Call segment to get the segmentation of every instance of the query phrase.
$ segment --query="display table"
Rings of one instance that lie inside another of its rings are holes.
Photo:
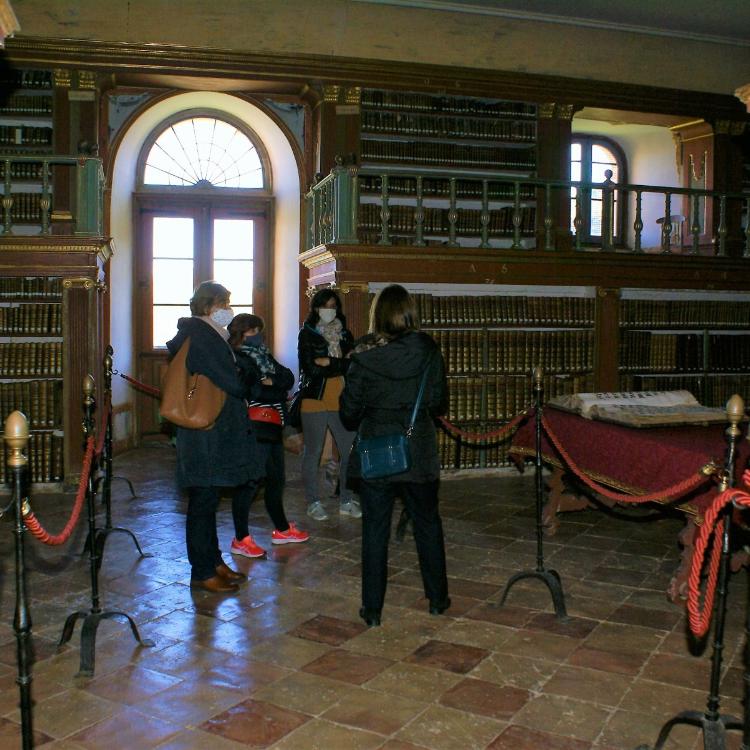
[[[569,456],[588,477],[619,492],[634,495],[651,493],[677,484],[693,476],[711,461],[723,467],[727,448],[726,425],[635,428],[586,419],[578,415],[547,407],[544,411],[544,418],[550,429]],[[615,502],[603,496],[594,494],[575,478],[544,430],[542,436],[542,460],[552,471],[549,483],[549,493],[543,516],[544,529],[548,535],[553,535],[560,524],[559,513],[580,510],[602,504],[612,508]],[[674,501],[673,506],[686,514],[686,525],[678,537],[683,549],[681,562],[668,588],[668,597],[674,601],[685,595],[695,532],[702,521],[703,513],[717,493],[715,478],[709,477],[696,489]],[[513,438],[510,453],[522,470],[524,459],[535,457],[535,419],[529,418],[519,428]],[[737,483],[750,455],[748,440],[741,439],[738,446],[735,477]]]

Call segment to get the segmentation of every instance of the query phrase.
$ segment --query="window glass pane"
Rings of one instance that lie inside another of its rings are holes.
[[[153,348],[165,348],[166,342],[174,337],[177,331],[177,321],[182,317],[190,317],[190,312],[189,305],[183,306],[154,306],[153,311]]]
[[[260,188],[264,186],[263,166],[256,148],[247,136],[229,123],[210,117],[196,117],[177,122],[165,129],[159,136],[150,150],[144,170],[144,183],[155,185],[211,185],[217,187],[246,188]]]
[[[591,161],[597,163],[602,163],[610,165],[616,165],[617,160],[616,159],[611,151],[603,146],[596,144],[592,144],[591,153]]]
[[[193,258],[193,218],[165,217],[155,217],[153,221],[153,258]]]
[[[254,220],[218,219],[213,221],[214,235],[213,244],[215,260],[238,259],[253,259]]]
[[[235,315],[244,314],[252,314],[254,310],[253,305],[234,305],[233,303],[232,308],[235,314]]]
[[[616,165],[592,163],[591,169],[592,173],[592,182],[602,182],[606,180],[605,170],[612,170],[613,174],[611,179],[613,181],[617,181],[617,174]]]
[[[214,260],[213,278],[227,288],[231,293],[231,299],[232,307],[243,305],[253,305],[253,262],[245,260],[241,261],[227,260]]]
[[[572,162],[571,165],[571,180],[576,181],[581,181],[581,164],[578,162]]]
[[[581,151],[582,151],[580,143],[571,143],[571,161],[581,161]]]
[[[154,259],[152,268],[153,272],[152,281],[152,300],[155,305],[162,304],[184,304],[188,302],[194,289],[193,268],[193,260],[169,259]]]
[[[590,233],[593,236],[601,236],[602,203],[601,201],[591,200]]]

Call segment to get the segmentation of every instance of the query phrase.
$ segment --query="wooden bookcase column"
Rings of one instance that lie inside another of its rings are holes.
[[[718,120],[714,123],[713,158],[714,189],[731,192],[741,192],[743,183],[743,172],[744,152],[742,138],[745,132],[745,123],[726,120]],[[743,241],[742,218],[743,206],[737,201],[727,202],[725,220],[727,230],[726,241],[726,252],[731,257],[742,257]],[[718,236],[720,218],[719,211],[714,210],[714,235]]]
[[[320,151],[317,171],[325,177],[336,164],[336,157],[340,156],[347,160],[349,154],[359,154],[360,111],[361,91],[359,87],[346,87],[339,85],[327,85],[323,87],[318,116]]]
[[[595,302],[594,347],[594,375],[597,389],[603,391],[617,391],[619,387],[619,368],[620,346],[619,332],[620,290],[616,288],[598,287]]]

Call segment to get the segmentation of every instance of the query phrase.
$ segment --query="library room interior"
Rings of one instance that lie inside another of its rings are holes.
[[[229,0],[214,7],[195,0],[0,0],[0,397],[3,446],[0,457],[0,748],[215,750],[750,750],[750,73],[750,3],[740,0],[672,3],[518,0]]]

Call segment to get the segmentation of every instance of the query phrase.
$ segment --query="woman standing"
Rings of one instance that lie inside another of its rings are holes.
[[[373,302],[370,317],[370,332],[355,349],[340,402],[342,422],[365,438],[406,432],[422,378],[427,370],[424,393],[409,443],[413,468],[401,474],[377,480],[361,479],[360,493],[363,515],[362,560],[362,607],[359,614],[369,626],[379,625],[386,590],[388,549],[395,495],[401,497],[412,520],[424,591],[432,614],[440,614],[449,607],[443,531],[438,509],[439,461],[433,417],[444,412],[447,405],[447,391],[443,358],[434,340],[420,330],[414,300],[403,286],[392,285],[383,289]],[[350,475],[359,476],[358,453],[354,449],[350,463]]]
[[[283,494],[285,483],[285,466],[282,436],[287,395],[294,384],[294,374],[274,358],[263,340],[264,319],[254,314],[240,314],[235,317],[228,326],[230,344],[235,352],[240,372],[246,386],[245,395],[249,404],[249,413],[256,436],[257,446],[265,472],[264,491],[265,508],[274,526],[270,542],[275,545],[307,542],[309,534],[288,521],[283,507]],[[248,516],[252,499],[239,492],[233,499],[232,511],[235,533],[230,550],[232,554],[253,558],[262,557],[265,553],[249,533]]]
[[[220,497],[220,488],[234,487],[236,493],[254,495],[263,473],[244,397],[245,388],[239,376],[226,327],[234,316],[229,305],[230,291],[214,281],[205,281],[197,287],[190,301],[192,317],[179,319],[177,335],[166,344],[171,354],[175,355],[189,336],[190,342],[186,363],[189,372],[203,374],[227,394],[225,403],[214,425],[210,429],[198,430],[177,427],[177,482],[188,494],[186,525],[187,554],[191,565],[191,586],[213,592],[230,592],[238,590],[238,583],[245,580],[245,575],[231,569],[223,561],[217,538],[216,513]]]
[[[341,308],[341,301],[334,290],[324,289],[315,293],[311,299],[310,311],[298,336],[298,350],[300,374],[300,388],[302,393],[301,416],[304,445],[302,476],[308,508],[306,513],[315,520],[324,521],[329,517],[322,503],[319,488],[319,464],[327,430],[331,431],[340,456],[340,514],[361,518],[359,503],[353,499],[347,484],[347,463],[354,435],[342,425],[339,415],[339,397],[344,387],[344,377],[349,365],[348,355],[352,348],[352,336],[346,327],[346,320]]]

